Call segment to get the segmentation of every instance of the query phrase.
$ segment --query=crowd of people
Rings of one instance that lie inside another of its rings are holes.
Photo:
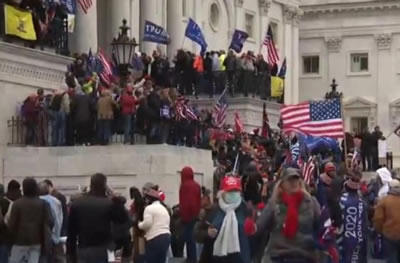
[[[124,137],[123,142],[127,144],[135,143],[135,134],[145,135],[148,143],[163,143],[202,147],[208,143],[204,135],[207,130],[213,128],[221,128],[219,123],[215,123],[213,117],[216,112],[211,109],[200,109],[184,95],[197,95],[203,92],[208,92],[211,98],[214,94],[229,93],[233,96],[241,91],[247,97],[249,93],[264,99],[271,98],[271,75],[277,75],[277,69],[270,67],[261,56],[256,58],[251,51],[238,58],[231,50],[227,55],[223,51],[206,53],[204,59],[202,56],[179,50],[175,59],[171,62],[157,51],[153,52],[152,58],[143,53],[135,53],[129,73],[126,78],[120,78],[117,74],[105,76],[103,65],[96,56],[84,54],[76,57],[76,61],[67,69],[65,86],[47,95],[42,88],[26,98],[19,110],[26,128],[25,144],[41,146],[100,145],[109,144],[112,134],[120,134]],[[277,84],[283,90],[283,80]]]
[[[248,263],[252,262],[297,263],[338,262],[342,263],[367,262],[368,258],[378,258],[390,263],[399,262],[400,222],[400,182],[396,174],[385,167],[380,167],[370,181],[364,181],[360,161],[347,165],[335,148],[314,148],[311,152],[315,167],[308,179],[309,163],[305,162],[301,136],[285,136],[271,132],[268,137],[262,137],[255,132],[250,135],[218,134],[224,138],[216,141],[214,154],[215,166],[213,189],[202,188],[195,180],[193,168],[185,167],[181,170],[181,183],[179,191],[179,203],[171,207],[167,205],[168,197],[162,191],[162,186],[147,182],[143,187],[131,187],[130,192],[131,202],[107,188],[107,176],[98,173],[91,177],[90,187],[67,199],[48,180],[38,183],[32,178],[26,178],[21,185],[15,180],[9,181],[6,193],[1,193],[0,202],[0,261],[5,263],[72,262],[96,263],[113,262],[165,263],[169,258],[185,258],[188,263]]]

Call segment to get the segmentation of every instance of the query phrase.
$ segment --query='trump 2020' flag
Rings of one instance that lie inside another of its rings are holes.
[[[284,106],[281,110],[281,115],[283,126],[283,130],[286,132],[297,132],[318,137],[324,137],[343,138],[344,136],[343,122],[341,114],[341,103],[339,99],[330,99],[332,100],[313,101],[296,105],[290,105]]]
[[[203,34],[200,27],[198,25],[191,17],[190,19],[185,32],[185,36],[187,37],[201,46],[201,53],[205,52],[207,48],[208,44],[206,42]]]
[[[242,50],[243,46],[249,35],[246,32],[236,29],[233,35],[231,43],[229,47],[229,49],[231,49],[238,53],[240,53]]]
[[[144,34],[143,41],[153,42],[161,44],[166,44],[166,45],[170,43],[170,37],[166,30],[162,27],[155,24],[149,21],[145,21],[144,30]]]

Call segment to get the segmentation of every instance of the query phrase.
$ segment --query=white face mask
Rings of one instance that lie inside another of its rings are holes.
[[[229,192],[225,193],[223,197],[225,202],[229,204],[231,204],[239,202],[241,199],[241,193],[237,191],[232,191],[234,192]]]

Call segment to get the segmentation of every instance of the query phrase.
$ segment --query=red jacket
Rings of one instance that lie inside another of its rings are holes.
[[[136,100],[133,96],[126,93],[124,93],[121,97],[120,101],[121,107],[121,113],[125,115],[134,114],[136,111]]]
[[[192,168],[188,167],[184,167],[181,172],[181,184],[179,192],[179,211],[181,219],[183,223],[187,223],[192,221],[196,219],[199,215],[201,207],[201,188],[199,184],[194,181],[194,174]]]

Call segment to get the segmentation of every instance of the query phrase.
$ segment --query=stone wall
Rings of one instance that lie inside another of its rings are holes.
[[[111,188],[127,197],[131,186],[135,186],[140,189],[147,182],[152,182],[159,185],[166,194],[168,204],[172,205],[178,203],[178,193],[180,182],[180,176],[179,171],[185,166],[190,165],[195,172],[195,180],[200,184],[212,189],[213,177],[213,164],[210,151],[184,147],[161,145],[137,145],[133,146],[114,145],[110,146],[74,147],[51,147],[47,148],[29,147],[7,147],[2,161],[3,165],[2,183],[6,184],[12,179],[16,179],[21,182],[25,177],[30,176],[34,177],[38,180],[51,179],[58,188],[68,196],[77,193],[79,189],[89,185],[90,176],[98,172],[106,174]]]

